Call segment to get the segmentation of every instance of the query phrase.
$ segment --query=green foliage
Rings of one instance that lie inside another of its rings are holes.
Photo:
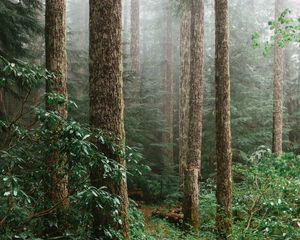
[[[266,41],[262,41],[259,33],[255,32],[252,37],[252,43],[254,48],[259,48],[263,45],[263,53],[266,57],[269,53],[271,48],[276,44],[282,48],[286,47],[289,43],[300,43],[300,18],[295,18],[291,17],[291,10],[285,9],[278,18],[273,21],[268,22],[269,29],[275,33]]]
[[[300,174],[299,170],[300,164],[299,157],[292,154],[285,154],[280,158],[273,157],[266,152],[266,156],[259,154],[251,159],[248,166],[238,165],[235,168],[235,173],[244,179],[241,183],[236,183],[235,190],[235,199],[234,210],[236,214],[236,228],[235,235],[241,239],[297,239],[300,237],[299,228],[300,219],[299,218],[299,204],[300,197],[299,178]]]
[[[42,3],[38,0],[23,0],[19,1],[1,0],[0,3],[0,27],[1,31],[0,40],[0,52],[4,52],[7,56],[23,56],[28,53],[29,47],[32,43],[32,39],[38,34],[42,32],[42,28],[38,22],[38,17],[42,8]]]
[[[90,234],[91,226],[91,214],[92,206],[102,209],[111,208],[115,209],[113,218],[116,223],[120,223],[119,212],[120,201],[119,197],[109,193],[107,188],[103,186],[99,188],[92,186],[89,178],[91,171],[94,167],[99,166],[104,170],[104,177],[116,180],[123,178],[126,170],[114,160],[108,157],[96,147],[97,144],[106,145],[115,155],[126,159],[133,165],[138,165],[139,155],[135,150],[128,147],[125,149],[116,144],[113,136],[98,129],[92,129],[87,125],[83,125],[71,119],[65,119],[53,111],[47,111],[41,108],[34,108],[37,121],[34,128],[28,128],[17,121],[1,121],[0,134],[5,134],[7,139],[6,144],[2,149],[0,155],[0,239],[43,239],[45,231],[49,226],[56,227],[63,223],[64,227],[61,231],[61,239],[83,239]],[[29,92],[31,87],[41,83],[39,81],[51,80],[53,75],[35,67],[30,70],[30,66],[10,63],[5,61],[3,70],[1,72],[3,83],[2,87],[6,89],[19,83],[25,83]],[[68,176],[68,186],[70,206],[62,212],[57,212],[57,206],[53,206],[46,189],[51,189],[51,177],[47,161],[54,151],[58,160],[57,165],[51,167],[59,169],[60,177]],[[46,96],[48,103],[52,105],[53,109],[67,101],[59,94],[51,93]],[[105,231],[108,237],[119,236],[119,234],[108,227]],[[23,102],[26,103],[26,97]]]
[[[273,156],[268,148],[262,146],[255,152],[249,156],[246,164],[236,164],[234,167],[234,178],[235,182],[234,187],[233,215],[234,225],[232,239],[237,240],[243,239],[248,240],[271,239],[269,240],[296,239],[300,239],[300,183],[300,157],[290,153],[286,154],[279,158]],[[200,233],[187,234],[178,227],[168,223],[164,220],[154,219],[146,221],[146,225],[145,229],[150,239],[177,239],[194,240],[198,239],[209,240],[214,239],[216,203],[215,196],[215,184],[213,178],[202,183],[199,208],[200,222]]]

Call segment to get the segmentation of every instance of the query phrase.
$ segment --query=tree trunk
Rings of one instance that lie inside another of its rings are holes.
[[[6,121],[7,119],[7,113],[5,103],[5,93],[3,88],[0,88],[0,121]],[[0,129],[1,135],[0,150],[2,150],[6,145],[7,134],[6,129]]]
[[[136,102],[136,99],[140,97],[141,86],[140,77],[140,5],[139,0],[131,0],[131,70],[133,74],[134,79],[133,80],[133,94],[134,102]]]
[[[273,151],[275,155],[280,156],[282,153],[282,143],[283,121],[283,112],[282,108],[283,102],[283,88],[284,66],[284,52],[283,48],[280,48],[275,42],[274,51],[274,66],[273,101]],[[282,0],[276,0],[275,11],[275,18],[277,19],[280,15],[283,9],[283,4]],[[277,38],[281,39],[281,36],[277,36]]]
[[[163,134],[163,144],[165,144],[164,149],[164,168],[167,174],[168,173],[172,172],[173,158],[173,99],[173,85],[172,62],[172,43],[173,45],[172,38],[172,17],[171,4],[171,0],[167,0],[168,2],[165,22],[164,51],[165,56],[164,67],[164,89],[165,93],[164,106],[164,113],[166,126],[166,130]]]
[[[201,156],[202,134],[203,97],[204,53],[204,0],[192,0],[191,5],[191,31],[190,62],[190,75],[189,98],[189,117],[188,140],[188,152],[185,166],[184,167],[184,195],[183,204],[184,222],[192,226],[196,231],[199,224],[198,208],[199,202],[199,175],[201,167]]]
[[[110,0],[90,0],[90,122],[93,127],[102,129],[112,133],[120,147],[124,147],[125,138],[124,123],[124,108],[122,70],[122,39],[121,0],[112,1]],[[102,239],[106,239],[102,228],[112,227],[116,230],[120,230],[126,238],[129,236],[128,213],[128,201],[126,177],[116,180],[103,177],[103,170],[99,167],[93,170],[91,174],[91,181],[93,185],[98,188],[106,186],[110,192],[120,197],[121,203],[120,216],[122,219],[122,224],[116,225],[113,220],[113,213],[115,209],[100,209],[94,206],[93,211],[93,237]],[[99,143],[98,148],[105,153],[110,158],[115,160],[120,164],[125,166],[125,160],[119,157],[114,155],[112,151]]]
[[[228,0],[215,0],[215,14],[216,18],[215,22],[216,28],[215,41],[215,65],[216,97],[216,148],[217,170],[217,191],[216,189],[217,207],[216,224],[218,239],[229,239],[232,229],[232,160],[230,114],[230,84],[229,61],[229,17]]]
[[[45,29],[46,69],[56,74],[54,78],[46,82],[46,94],[53,93],[62,95],[67,101],[67,64],[66,41],[66,4],[65,0],[46,0]],[[69,203],[68,198],[68,191],[67,186],[68,182],[68,178],[63,171],[65,161],[59,158],[65,159],[65,156],[59,156],[58,152],[53,152],[48,158],[48,166],[50,173],[50,192],[48,193],[52,201],[52,205],[58,205],[58,210],[67,207]],[[66,103],[57,107],[51,106],[46,98],[46,109],[53,111],[65,118],[67,118],[67,105]],[[63,231],[63,226],[58,226],[59,229],[55,229],[51,228],[47,234],[53,235],[57,235],[58,231]]]
[[[183,13],[181,21],[180,34],[181,34],[180,45],[181,73],[180,74],[180,91],[179,96],[180,96],[179,119],[179,167],[180,185],[180,189],[184,190],[183,189],[184,181],[184,170],[186,163],[187,156],[188,150],[188,138],[189,116],[189,95],[190,73],[190,45],[191,15],[190,8]]]
[[[2,88],[0,88],[0,120],[6,120],[6,110],[4,96],[4,89]]]

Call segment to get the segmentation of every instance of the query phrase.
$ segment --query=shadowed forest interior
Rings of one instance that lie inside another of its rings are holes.
[[[84,240],[196,240],[263,240],[300,240],[300,0],[0,0],[0,240],[39,240],[43,239]]]

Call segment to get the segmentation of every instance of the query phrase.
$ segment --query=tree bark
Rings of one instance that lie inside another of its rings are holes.
[[[90,0],[90,121],[92,126],[96,128],[100,128],[109,132],[115,137],[117,144],[124,148],[125,137],[124,124],[124,108],[122,70],[122,33],[121,0]],[[110,192],[120,197],[121,203],[120,216],[122,219],[122,224],[116,225],[113,221],[113,211],[116,209],[100,209],[95,206],[93,208],[93,237],[97,238],[106,239],[102,228],[111,227],[116,230],[120,230],[125,238],[129,238],[128,209],[128,199],[126,177],[124,177],[119,180],[113,180],[109,178],[103,178],[103,170],[99,167],[94,169],[91,174],[91,181],[94,187],[98,187],[106,186]],[[98,144],[97,147],[106,154],[111,159],[113,159],[125,167],[125,160],[115,155],[105,146]]]
[[[215,43],[215,65],[216,97],[216,148],[217,170],[217,191],[216,189],[217,207],[216,224],[218,239],[229,239],[232,231],[232,160],[230,114],[230,84],[229,61],[229,13],[228,0],[215,0],[215,14],[216,18],[215,22],[216,26]]]
[[[7,116],[6,111],[5,102],[4,89],[2,88],[0,88],[0,120],[6,120],[6,114]]]
[[[183,189],[184,181],[184,170],[186,163],[187,156],[188,150],[188,138],[189,116],[189,95],[190,73],[190,44],[191,18],[191,14],[190,9],[184,11],[181,21],[180,34],[180,58],[181,62],[180,69],[180,85],[179,94],[180,98],[179,117],[179,167],[180,185],[180,189],[184,190]]]
[[[136,101],[136,99],[140,97],[141,86],[140,77],[140,5],[139,0],[131,0],[131,49],[130,47],[131,55],[131,70],[133,74],[134,79],[133,80],[133,93],[134,101]]]
[[[172,172],[173,158],[173,99],[173,84],[172,61],[172,47],[173,42],[172,35],[172,17],[171,4],[171,0],[167,0],[168,3],[167,8],[165,23],[164,49],[165,58],[164,65],[164,89],[165,93],[164,100],[164,113],[166,126],[166,130],[163,134],[163,144],[165,144],[164,149],[164,168],[166,173]]]
[[[199,175],[201,167],[201,156],[202,134],[203,97],[204,53],[204,0],[191,0],[191,29],[190,64],[190,75],[189,98],[189,117],[188,140],[188,153],[185,166],[184,167],[184,195],[183,204],[184,222],[192,226],[196,230],[198,229],[199,221],[198,211],[199,199]]]
[[[66,4],[65,0],[46,0],[45,27],[45,38],[46,60],[46,69],[56,74],[53,79],[46,81],[46,94],[53,93],[62,95],[67,101],[67,64],[66,41]],[[48,158],[48,162],[47,162],[50,173],[50,189],[48,193],[52,201],[52,204],[58,206],[58,210],[66,208],[69,204],[68,197],[68,188],[67,190],[68,179],[67,175],[63,172],[65,157],[60,155],[56,152],[52,152]],[[66,103],[57,107],[50,105],[46,97],[46,109],[55,112],[65,118],[67,118],[67,105]],[[59,234],[59,231],[63,231],[63,226],[58,226],[58,230],[51,227],[47,233],[54,236]]]
[[[284,66],[284,52],[283,48],[280,48],[277,43],[275,43],[274,50],[274,72],[273,95],[273,151],[276,156],[280,156],[282,153],[282,143],[283,121],[283,112],[282,108],[283,102],[283,88]],[[275,9],[275,18],[277,19],[280,15],[283,9],[283,4],[282,0],[276,0]],[[279,39],[282,37],[280,35],[276,37]]]

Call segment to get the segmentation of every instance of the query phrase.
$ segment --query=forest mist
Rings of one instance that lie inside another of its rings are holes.
[[[300,0],[20,0],[0,0],[0,96],[0,240],[18,239],[113,240],[173,240],[186,239],[221,240],[300,239],[300,48]]]

